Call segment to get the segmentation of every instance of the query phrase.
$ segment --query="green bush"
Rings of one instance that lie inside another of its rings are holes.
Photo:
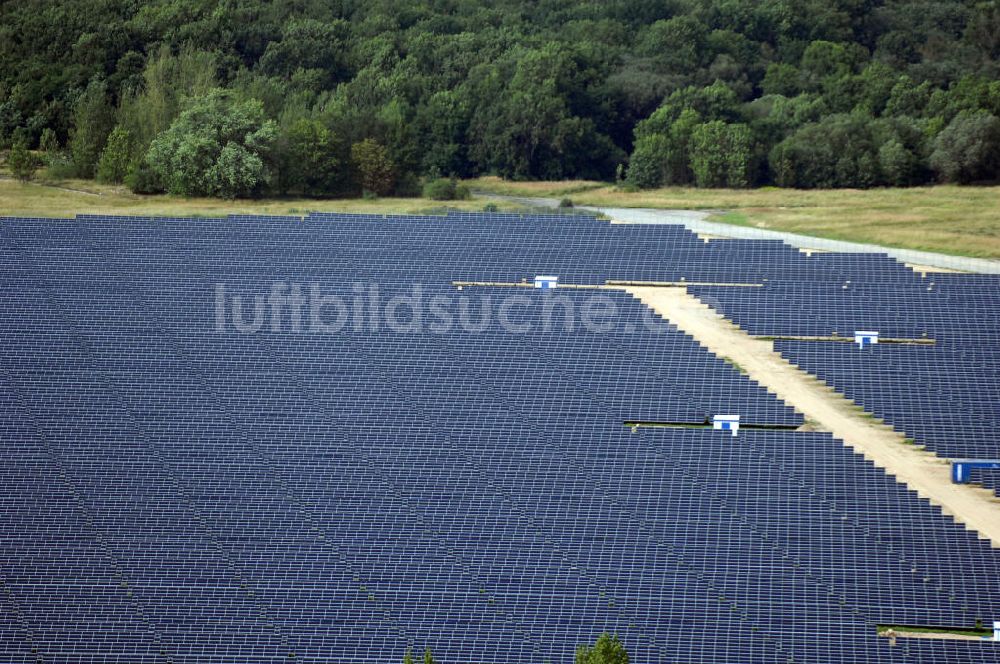
[[[564,198],[559,201],[558,208],[574,208],[574,202],[569,198]]]
[[[456,183],[452,180],[440,178],[427,182],[424,187],[423,192],[423,197],[433,200],[453,200],[455,195]]]
[[[156,172],[144,158],[138,162],[129,172],[126,176],[125,182],[132,192],[139,194],[152,194],[163,193],[164,188]]]
[[[59,143],[55,132],[50,128],[46,128],[42,131],[39,144],[40,150],[44,152],[47,158],[56,154],[59,150]]]
[[[19,140],[14,142],[11,150],[8,156],[7,162],[14,176],[23,183],[32,180],[40,164],[40,160],[29,150],[23,140]]]
[[[627,184],[640,189],[649,189],[665,185],[684,185],[692,183],[694,179],[691,169],[689,154],[692,135],[702,119],[697,111],[690,109],[678,110],[666,103],[650,117],[637,125],[635,149],[632,154],[626,180]]]
[[[129,170],[132,138],[128,130],[118,125],[110,134],[98,162],[96,176],[99,181],[114,184],[121,184],[125,179]]]
[[[46,177],[53,180],[63,180],[76,177],[76,166],[71,157],[66,151],[59,151],[46,155]]]
[[[443,201],[456,200],[467,200],[472,197],[469,189],[464,185],[459,185],[455,179],[439,178],[428,182],[424,187],[423,193],[424,197],[433,200]]]

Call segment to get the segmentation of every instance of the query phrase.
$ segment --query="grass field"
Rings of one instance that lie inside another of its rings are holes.
[[[906,189],[801,191],[770,188],[751,190],[706,190],[674,188],[628,193],[603,183],[574,181],[531,183],[511,183],[493,177],[468,181],[474,190],[505,195],[572,199],[576,205],[694,209],[713,211],[713,220],[736,224],[844,240],[986,258],[1000,258],[1000,187],[966,187],[944,186]],[[424,199],[275,199],[230,201],[215,199],[186,199],[167,195],[137,196],[122,187],[105,186],[91,181],[34,182],[25,184],[0,176],[0,215],[70,217],[78,213],[104,214],[216,216],[232,213],[303,214],[313,211],[340,211],[413,214],[441,212],[445,209],[482,210],[483,200],[440,203]],[[499,203],[500,209],[518,209],[516,205]]]
[[[789,190],[770,188],[751,190],[706,190],[687,188],[669,188],[629,193],[599,182],[575,182],[513,183],[494,178],[481,178],[467,182],[475,191],[528,197],[571,198],[575,204],[611,207],[637,207],[711,210],[715,221],[835,239],[985,258],[1000,258],[1000,187],[971,187],[941,186],[904,189],[845,190]]]
[[[187,199],[166,195],[138,196],[121,187],[105,186],[92,181],[74,180],[51,183],[35,182],[24,184],[8,178],[0,178],[0,216],[26,216],[71,217],[78,213],[120,215],[201,216],[222,216],[232,213],[277,214],[304,214],[314,211],[340,212],[344,211],[382,214],[401,213],[412,214],[442,212],[445,208],[467,210],[483,210],[483,201],[451,201],[441,203],[425,199],[386,198],[373,200],[351,199],[321,200],[308,199],[246,200],[229,201],[217,199]],[[517,206],[501,204],[497,205],[502,209],[512,209]]]

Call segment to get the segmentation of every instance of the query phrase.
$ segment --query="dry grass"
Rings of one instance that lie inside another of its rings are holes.
[[[703,190],[687,188],[668,188],[630,193],[596,182],[509,183],[495,178],[482,178],[468,183],[476,190],[512,195],[556,198],[570,195],[577,205],[713,210],[717,221],[843,240],[977,257],[1000,258],[1000,187],[972,187],[940,186],[903,189],[849,190],[790,190],[771,188],[751,190]]]
[[[943,186],[906,189],[797,191],[768,188],[747,191],[674,188],[628,193],[601,182],[573,181],[530,183],[513,183],[494,178],[481,178],[468,183],[477,190],[528,197],[571,198],[578,205],[716,210],[715,220],[815,236],[969,256],[1000,258],[1000,187],[965,187]],[[311,211],[339,211],[410,214],[441,211],[442,207],[466,210],[482,210],[482,201],[458,201],[442,205],[423,199],[333,200],[287,199],[229,201],[214,199],[187,199],[170,196],[137,196],[120,187],[110,187],[90,181],[42,182],[23,184],[10,179],[0,179],[0,215],[70,217],[78,213],[105,214],[215,216],[236,213],[277,214],[304,214]],[[500,209],[516,209],[515,205],[499,204]]]
[[[90,181],[68,181],[56,183],[33,182],[25,184],[9,179],[0,179],[0,216],[71,217],[79,213],[119,215],[204,216],[223,216],[227,214],[305,214],[313,211],[373,213],[380,214],[411,214],[440,212],[443,207],[466,210],[482,210],[482,201],[453,201],[438,203],[424,199],[387,198],[374,200],[348,199],[326,200],[300,199],[252,200],[186,199],[167,195],[138,196],[121,187],[106,186]],[[506,209],[516,206],[499,204],[499,208]]]
[[[533,197],[557,198],[579,194],[613,189],[604,182],[573,180],[538,182],[512,182],[493,176],[487,176],[465,181],[473,190],[502,195]]]

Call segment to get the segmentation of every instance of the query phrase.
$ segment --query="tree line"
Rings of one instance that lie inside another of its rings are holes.
[[[1000,4],[997,0],[615,0],[584,2],[573,0],[275,0],[155,0],[144,2],[29,0],[0,4],[0,148],[10,150],[16,164],[32,165],[29,150],[41,150],[50,173],[126,184],[134,191],[229,197],[269,195],[340,196],[420,193],[422,180],[495,174],[515,179],[591,178],[648,188],[662,185],[830,187],[908,186],[938,181],[967,183],[997,180],[1000,167]]]

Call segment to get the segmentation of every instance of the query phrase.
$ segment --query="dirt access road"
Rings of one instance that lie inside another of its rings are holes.
[[[969,485],[959,485],[951,483],[949,462],[906,442],[904,436],[882,422],[860,412],[853,403],[818,380],[789,363],[773,350],[771,342],[753,338],[681,288],[631,287],[625,289],[674,324],[716,355],[730,359],[748,372],[749,376],[804,415],[818,430],[830,432],[923,497],[942,508],[944,512],[991,542],[994,547],[1000,548],[1000,500],[991,491]]]

